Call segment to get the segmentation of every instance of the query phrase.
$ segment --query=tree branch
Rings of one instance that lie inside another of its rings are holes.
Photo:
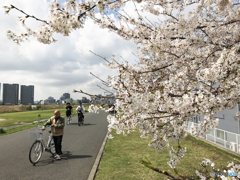
[[[81,91],[83,90],[78,90],[80,91],[74,89],[73,92],[75,93],[76,92],[85,94],[91,97],[105,98],[112,98],[119,99],[123,99],[125,98],[120,98],[113,96],[102,96],[94,95]]]
[[[18,8],[11,4],[11,8],[15,9],[22,13],[26,15],[26,18],[30,17],[38,21],[40,21],[44,23],[49,25],[45,20],[41,20],[41,19],[34,17],[36,16],[30,15],[26,13],[22,10],[18,9]]]

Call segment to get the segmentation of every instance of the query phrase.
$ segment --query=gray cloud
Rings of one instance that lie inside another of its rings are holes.
[[[91,72],[103,79],[106,80],[108,75],[116,75],[116,72],[102,65],[105,61],[97,56],[89,52],[89,50],[108,59],[114,54],[119,61],[121,55],[126,59],[130,60],[134,58],[131,53],[134,50],[135,46],[133,42],[123,40],[114,33],[110,33],[105,29],[101,29],[92,22],[88,22],[85,26],[85,28],[71,33],[69,37],[65,37],[56,33],[54,36],[58,41],[54,44],[46,45],[39,43],[35,38],[30,38],[30,42],[24,42],[19,46],[7,39],[5,32],[8,28],[17,33],[24,30],[17,21],[17,16],[22,14],[13,10],[9,15],[4,15],[4,12],[1,12],[0,21],[1,25],[0,30],[0,83],[15,83],[35,86],[35,100],[45,99],[50,96],[58,98],[65,92],[71,93],[72,98],[80,98],[85,95],[77,93],[72,93],[73,89],[80,89],[91,94],[102,94],[104,91],[98,88],[97,85],[103,85],[96,78],[89,74]],[[3,0],[4,5],[14,4],[27,12],[43,19],[47,17],[46,4],[46,0],[40,2],[29,0],[20,1],[16,0]],[[35,27],[40,23],[32,20],[27,20],[28,25],[31,27]]]

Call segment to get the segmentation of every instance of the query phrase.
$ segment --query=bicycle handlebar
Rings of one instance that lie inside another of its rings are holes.
[[[37,126],[39,130],[43,130],[42,129],[38,123],[37,122]],[[45,127],[50,127],[50,125],[46,125]]]

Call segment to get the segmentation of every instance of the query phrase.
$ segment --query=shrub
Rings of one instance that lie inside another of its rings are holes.
[[[41,109],[42,106],[39,104],[37,106],[37,110]]]
[[[29,106],[27,106],[26,110],[32,110],[32,108],[30,104]]]
[[[7,132],[2,128],[0,128],[0,134],[3,134]]]

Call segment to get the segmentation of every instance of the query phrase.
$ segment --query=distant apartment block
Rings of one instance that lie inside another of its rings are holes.
[[[63,94],[64,100],[65,100],[70,98],[70,94],[69,93],[65,93]]]
[[[74,103],[74,100],[71,98],[67,98],[66,100],[65,98],[65,103],[70,103],[70,104]]]
[[[82,103],[87,103],[87,98],[86,97],[82,97]]]
[[[21,85],[21,93],[20,98],[21,96],[20,103],[23,104],[27,105],[30,104],[34,104],[34,86],[32,85],[27,86],[25,85]]]
[[[70,99],[70,94],[68,93],[64,93],[60,98],[61,103],[62,101],[66,101],[66,99]]]
[[[78,104],[82,101],[78,99],[76,100],[73,101],[75,102],[73,103]]]
[[[82,103],[89,103],[91,101],[85,97],[82,97]]]
[[[47,104],[56,104],[56,100],[52,97],[50,95],[46,101],[47,102],[49,103]]]
[[[116,103],[116,99],[115,99],[113,94],[109,94],[105,96],[107,97],[101,98],[99,97],[102,97],[101,93],[100,95],[99,93],[98,97],[92,98],[94,97],[91,97],[90,102],[90,103],[99,104],[99,103],[102,104],[102,103],[105,104],[115,104]]]
[[[19,94],[19,84],[3,84],[3,97],[2,101],[3,105],[16,105],[18,104]]]

